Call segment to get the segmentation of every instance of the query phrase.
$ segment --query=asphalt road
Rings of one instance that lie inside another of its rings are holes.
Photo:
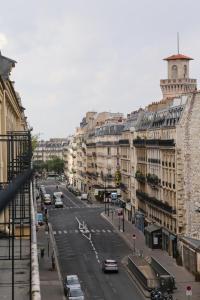
[[[69,192],[65,187],[59,186],[59,188],[64,194],[64,209],[59,208],[49,207],[49,221],[51,222],[54,236],[57,245],[58,253],[58,257],[61,273],[63,277],[67,274],[77,274],[80,279],[81,285],[85,295],[85,299],[90,300],[140,300],[144,299],[137,289],[127,272],[121,261],[125,256],[131,252],[126,243],[120,237],[111,225],[104,219],[100,215],[103,210],[103,205],[89,205],[80,200]],[[101,269],[101,261],[106,258],[117,259],[119,266],[119,274],[104,274]],[[84,235],[79,231],[79,222],[84,222],[87,226],[89,232]],[[55,185],[48,181],[47,192],[53,193],[56,189]],[[88,239],[91,234],[91,240]]]

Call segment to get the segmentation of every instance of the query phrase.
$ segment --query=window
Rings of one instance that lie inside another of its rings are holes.
[[[184,78],[188,77],[187,76],[187,67],[188,66],[184,65]]]
[[[178,74],[177,70],[178,72],[177,68],[177,67],[178,66],[174,65],[172,67],[172,79],[176,79],[177,77],[177,72]]]

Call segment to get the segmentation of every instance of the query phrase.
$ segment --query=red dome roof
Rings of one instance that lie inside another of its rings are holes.
[[[173,55],[163,59],[168,61],[169,60],[176,60],[180,59],[185,60],[193,60],[193,58],[186,56],[182,54],[175,54],[177,55]]]

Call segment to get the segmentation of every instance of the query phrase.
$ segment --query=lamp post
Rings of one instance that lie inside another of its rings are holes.
[[[122,208],[122,230],[124,233],[125,229],[125,225],[124,214],[124,210],[126,206],[126,204],[124,201],[121,206]]]
[[[106,197],[106,178],[104,175],[104,196],[105,210],[105,215],[106,213],[107,208],[106,205],[107,200]]]

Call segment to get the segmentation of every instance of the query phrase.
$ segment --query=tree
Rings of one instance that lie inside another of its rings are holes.
[[[32,142],[32,151],[34,151],[38,145],[39,139],[40,134],[36,134],[31,136]]]
[[[47,161],[46,163],[46,167],[47,171],[52,172],[54,172],[60,174],[64,172],[64,160],[63,160],[58,157],[54,156],[52,159]]]

